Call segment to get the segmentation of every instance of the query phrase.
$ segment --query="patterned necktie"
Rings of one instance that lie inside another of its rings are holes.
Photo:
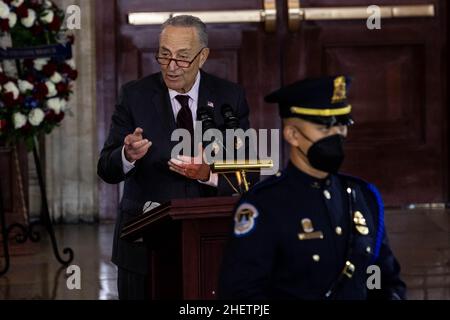
[[[183,128],[189,131],[191,135],[191,139],[195,138],[194,137],[193,121],[192,117],[192,113],[189,107],[189,99],[190,97],[186,95],[178,95],[175,97],[182,107],[180,111],[178,113],[176,121],[178,129],[179,128]]]

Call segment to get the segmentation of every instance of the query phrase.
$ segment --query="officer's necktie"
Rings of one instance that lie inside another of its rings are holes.
[[[178,113],[176,121],[177,123],[177,127],[179,128],[183,128],[187,130],[188,130],[191,135],[191,139],[195,138],[194,137],[193,121],[192,117],[192,113],[189,107],[189,101],[190,97],[186,95],[178,95],[175,97],[182,107],[180,111]]]

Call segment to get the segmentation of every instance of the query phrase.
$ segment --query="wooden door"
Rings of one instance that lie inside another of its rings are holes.
[[[308,76],[333,75],[342,73],[351,75],[354,79],[349,98],[353,106],[356,124],[350,130],[344,171],[364,178],[374,183],[380,188],[387,205],[404,205],[412,203],[432,203],[448,201],[447,118],[446,82],[447,78],[445,48],[446,44],[447,16],[447,1],[386,0],[376,2],[378,6],[389,5],[434,4],[436,17],[381,19],[381,29],[368,30],[365,20],[303,21],[299,31],[286,35],[283,58],[284,82],[289,83]],[[356,0],[301,0],[302,7],[323,7],[370,6],[374,1]]]
[[[354,81],[349,98],[354,106],[355,126],[351,128],[344,171],[364,178],[376,184],[382,191],[386,204],[391,206],[425,202],[443,202],[448,200],[448,142],[446,100],[447,73],[445,52],[447,29],[446,0],[377,0],[378,5],[402,5],[430,3],[435,6],[435,16],[428,18],[405,18],[382,20],[382,30],[368,30],[364,20],[303,21],[298,31],[289,31],[288,3],[299,5],[297,0],[276,0],[277,18],[275,32],[267,32],[263,23],[208,24],[211,53],[204,70],[239,83],[245,87],[251,110],[251,125],[256,128],[280,128],[277,108],[262,101],[265,95],[281,86],[306,77],[344,73],[354,76]],[[100,150],[105,140],[118,91],[122,84],[160,70],[153,57],[158,47],[159,26],[135,26],[128,23],[127,17],[130,12],[199,11],[263,9],[262,0],[163,1],[115,0],[106,10],[104,1],[96,0],[97,52],[97,75],[98,142]],[[100,209],[102,218],[115,219],[119,197],[118,187],[100,183]],[[302,0],[300,8],[319,7],[369,6],[371,0]]]

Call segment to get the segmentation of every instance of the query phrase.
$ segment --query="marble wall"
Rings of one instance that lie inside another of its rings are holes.
[[[81,9],[81,30],[74,30],[75,39],[74,54],[79,77],[73,89],[74,93],[69,103],[71,115],[67,115],[61,126],[46,137],[45,146],[45,163],[47,186],[47,191],[51,215],[54,221],[68,223],[93,222],[98,219],[98,181],[96,173],[97,152],[96,131],[96,93],[94,1],[88,0],[53,0],[64,11],[69,5],[78,5]],[[32,212],[37,210],[38,194],[33,186],[30,191],[30,202]],[[29,181],[33,182],[32,175]]]

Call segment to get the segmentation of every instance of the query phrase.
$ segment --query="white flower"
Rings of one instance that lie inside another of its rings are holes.
[[[57,91],[55,86],[53,82],[49,81],[46,81],[45,84],[47,86],[48,92],[47,97],[52,97],[56,95],[57,95]]]
[[[73,58],[69,60],[67,60],[65,61],[67,65],[68,65],[73,69],[75,70],[76,68],[75,60]]]
[[[45,0],[43,4],[44,7],[47,8],[51,8],[53,5],[51,1],[47,0]]]
[[[28,116],[28,120],[32,126],[39,126],[42,122],[44,119],[45,115],[43,111],[39,108],[36,108],[31,111]]]
[[[33,26],[36,20],[36,13],[34,10],[30,9],[28,9],[28,17],[24,18],[21,19],[22,24],[26,27],[29,28]]]
[[[42,71],[43,67],[51,60],[48,58],[38,58],[40,59],[36,59],[33,61],[34,67],[37,71]]]
[[[61,111],[64,112],[67,110],[68,104],[67,106],[67,101],[64,99],[60,99]]]
[[[9,6],[1,0],[0,1],[0,17],[1,19],[5,19],[9,17],[10,11]]]
[[[14,100],[16,100],[18,98],[19,94],[19,90],[15,84],[15,83],[14,83],[10,81],[3,86],[5,92],[8,93],[12,93],[13,95]]]
[[[19,112],[13,114],[13,122],[15,129],[19,129],[23,127],[27,122],[27,117]]]
[[[10,12],[9,17],[9,27],[12,28],[16,25],[17,21],[17,17],[16,13],[12,12]]]
[[[40,20],[44,23],[48,24],[52,23],[52,22],[54,18],[54,14],[53,10],[44,10],[40,17]]]
[[[34,85],[29,82],[25,80],[18,80],[18,86],[21,93],[27,93],[25,92],[33,90],[34,86]]]
[[[13,0],[11,3],[11,5],[15,7],[19,7],[23,4],[24,0]]]
[[[59,114],[61,111],[61,99],[57,98],[52,98],[47,101],[47,107],[52,110],[57,114]]]
[[[55,72],[50,79],[52,82],[56,84],[62,81],[63,79],[60,73],[56,72]]]

